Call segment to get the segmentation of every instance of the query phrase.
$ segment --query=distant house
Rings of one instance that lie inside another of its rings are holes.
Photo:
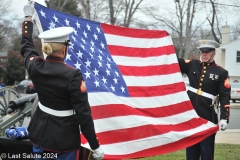
[[[229,43],[229,39],[230,35],[229,36],[230,31],[230,27],[226,25],[222,27],[222,43],[219,50],[218,51],[215,58],[217,64],[218,64],[227,70],[228,70],[229,74],[230,81],[232,88],[240,88],[240,39],[230,42]]]
[[[7,56],[7,52],[3,51],[0,51],[0,57],[5,56]]]
[[[3,67],[3,63],[7,60],[6,57],[7,56],[7,52],[1,51],[0,52],[0,67],[2,68]]]

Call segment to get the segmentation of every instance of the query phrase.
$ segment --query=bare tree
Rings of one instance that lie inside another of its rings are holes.
[[[221,41],[222,37],[220,28],[224,25],[227,25],[227,20],[222,20],[227,18],[223,16],[227,13],[231,10],[232,13],[236,12],[236,15],[240,10],[240,6],[237,7],[238,4],[240,4],[240,2],[235,0],[231,0],[227,1],[229,3],[227,4],[223,4],[227,2],[226,1],[216,0],[209,0],[209,1],[206,5],[210,4],[211,7],[208,11],[206,7],[206,13],[207,11],[209,16],[207,17],[206,18],[209,24],[210,25],[212,38],[219,43],[221,43]],[[235,24],[233,28],[234,29],[240,28],[237,26],[240,25],[240,19],[238,16],[239,20],[238,23]],[[236,38],[233,37],[232,40],[236,39],[237,32],[235,30],[236,34],[230,34]],[[231,2],[237,5],[230,5]],[[222,16],[218,16],[218,15],[222,15]]]
[[[45,2],[49,8],[62,12],[76,16],[80,17],[82,16],[81,12],[78,7],[78,0],[45,0]]]
[[[78,0],[78,1],[82,7],[80,8],[83,9],[83,17],[90,20],[91,19],[90,8],[90,0]]]
[[[219,43],[221,43],[222,36],[221,35],[220,28],[219,28],[220,26],[219,25],[217,13],[217,8],[219,8],[216,4],[215,6],[215,1],[213,0],[209,0],[211,5],[211,9],[212,9],[210,16],[211,14],[211,18],[207,17],[206,18],[210,26],[212,35],[215,41]],[[216,35],[218,34],[219,36]]]
[[[123,1],[119,1],[120,3],[119,2],[115,8],[114,5],[113,0],[109,0],[109,10],[110,20],[110,24],[114,25],[116,21],[116,18],[123,9]]]
[[[149,16],[156,20],[170,29],[171,34],[173,38],[174,43],[178,56],[179,57],[184,58],[188,58],[190,54],[192,57],[192,53],[195,49],[194,43],[193,45],[192,42],[192,38],[196,33],[197,29],[201,28],[200,27],[206,20],[202,22],[198,21],[195,17],[197,13],[197,9],[198,5],[195,0],[174,0],[175,8],[174,10],[170,9],[168,11],[166,15],[158,14],[153,11],[149,10]]]
[[[139,7],[139,6],[142,2],[144,0],[140,0],[137,2],[134,1],[136,0],[125,0],[125,11],[123,25],[125,27],[129,27],[130,25],[131,19],[132,21],[133,16],[136,12],[136,11]]]
[[[45,0],[45,2],[49,8],[51,8],[59,11],[63,11],[64,7],[66,7],[66,5],[71,1],[69,0]]]
[[[84,12],[82,17],[91,20],[102,22],[109,23],[113,25],[117,25],[126,27],[130,27],[130,25],[135,23],[135,27],[136,25],[140,26],[144,26],[144,23],[141,23],[138,18],[134,18],[134,14],[135,16],[137,12],[138,11],[142,10],[143,6],[141,6],[143,0],[116,0],[118,1],[111,0],[105,1],[107,0],[78,0],[80,8]]]
[[[231,27],[231,28],[230,36],[231,34],[230,38],[231,37],[230,41],[232,41],[236,40],[240,38],[240,18],[237,23],[235,25]]]
[[[115,18],[114,14],[113,1],[111,0],[109,0],[109,5],[110,19],[110,24],[114,25],[115,24],[116,16]]]
[[[0,15],[0,20],[2,20],[4,16],[6,16],[9,12],[10,6],[12,2],[11,0],[7,1],[8,0],[0,0],[0,5],[1,3],[0,8],[0,13],[1,17]]]
[[[0,34],[0,50],[8,50],[11,45],[11,43],[12,39],[16,37],[16,35],[18,35],[17,31],[16,26],[15,27],[13,23],[14,21],[16,19],[9,14],[11,10],[10,7],[10,6],[12,2],[11,0],[10,1],[4,0],[0,0]]]

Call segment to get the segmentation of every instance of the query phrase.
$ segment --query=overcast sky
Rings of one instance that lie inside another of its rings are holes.
[[[28,0],[11,0],[12,4],[11,2],[11,12],[14,12],[12,13],[19,15],[17,16],[22,16],[20,15],[24,16],[23,8],[26,3],[27,5]],[[45,4],[44,0],[33,0],[36,2],[45,6],[47,5]],[[9,1],[7,0],[6,0],[4,1]]]
[[[27,0],[10,0],[12,1],[11,6],[11,13],[18,16],[20,18],[22,18],[24,16],[23,9],[24,5],[29,1]],[[239,17],[240,14],[235,12],[232,12],[233,7],[228,7],[226,6],[230,12],[227,13],[229,14],[224,13],[223,18],[224,22],[228,21],[227,22],[229,26],[234,25],[232,24],[236,23],[236,17]],[[159,5],[159,13],[162,13],[160,12],[164,10],[161,8],[168,9],[175,6],[173,0],[150,0],[153,3],[157,3],[155,4]],[[45,6],[46,6],[44,0],[33,0],[36,2]],[[231,2],[227,1],[224,1],[224,4],[228,4]],[[200,12],[201,15],[203,15],[205,14],[204,11],[202,13]],[[201,18],[204,17],[205,19],[205,16],[200,16]],[[8,0],[3,0],[6,1],[10,1]],[[147,1],[149,2],[149,0]],[[145,2],[147,2],[146,0]]]

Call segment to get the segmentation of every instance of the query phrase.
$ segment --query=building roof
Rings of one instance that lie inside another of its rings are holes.
[[[7,56],[7,52],[4,51],[0,51],[0,56]]]
[[[236,39],[238,40],[235,40],[231,42],[224,44],[220,46],[221,49],[225,49],[229,47],[231,46],[229,45],[235,45],[239,46],[240,40],[240,39]]]

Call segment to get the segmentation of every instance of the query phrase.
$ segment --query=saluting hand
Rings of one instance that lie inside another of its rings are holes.
[[[36,2],[30,1],[24,6],[23,10],[25,15],[25,17],[31,16],[32,17],[34,13],[34,3]]]

